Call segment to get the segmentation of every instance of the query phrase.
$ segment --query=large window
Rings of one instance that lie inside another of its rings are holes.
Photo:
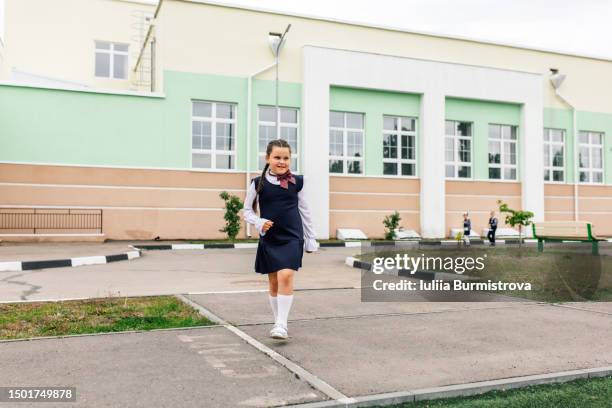
[[[280,139],[286,140],[291,145],[291,163],[290,167],[294,172],[298,172],[298,156],[299,146],[298,142],[299,116],[299,111],[295,108],[278,108],[271,106],[259,106],[258,113],[258,167],[261,171],[265,165],[266,146],[271,140]],[[276,124],[278,120],[280,124],[277,130]]]
[[[192,101],[192,167],[208,169],[235,169],[236,163],[236,104],[199,101]]]
[[[445,174],[447,178],[472,178],[472,126],[470,122],[450,121],[446,121],[445,128]]]
[[[128,69],[128,45],[126,44],[98,41],[95,41],[95,76],[98,77],[118,79],[127,79]]]
[[[544,181],[563,182],[564,180],[564,168],[565,162],[564,157],[565,147],[564,149],[565,137],[565,132],[562,130],[545,128],[543,137],[544,141]]]
[[[415,118],[392,116],[383,116],[383,175],[412,176],[416,175],[416,143]]]
[[[488,160],[489,164],[489,179],[513,180],[517,180],[517,128],[514,126],[494,124],[489,124],[489,136],[488,140],[489,156]]]
[[[603,133],[593,132],[579,132],[579,170],[580,182],[589,183],[603,183]]]
[[[364,146],[364,115],[360,113],[353,113],[330,111],[330,118],[329,150],[330,154],[329,161],[329,169],[330,173],[348,174],[363,174]]]

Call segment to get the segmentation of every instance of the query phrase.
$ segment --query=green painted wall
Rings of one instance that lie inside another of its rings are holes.
[[[573,141],[574,137],[572,127],[573,117],[571,110],[567,110],[550,108],[545,108],[543,118],[544,127],[547,128],[561,129],[565,130],[565,177],[566,183],[573,183],[574,177],[573,171],[574,161],[574,156]]]
[[[451,120],[472,122],[473,136],[473,158],[472,156],[473,176],[476,179],[488,180],[488,127],[489,123],[498,124],[513,125],[518,126],[519,141],[517,144],[517,178],[520,178],[520,155],[518,154],[520,147],[520,136],[521,132],[520,125],[520,105],[506,103],[502,103],[454,98],[446,98],[446,111],[445,116],[447,120]]]
[[[6,161],[45,163],[139,166],[182,167],[187,161],[181,151],[182,145],[171,142],[170,137],[176,136],[175,132],[166,133],[177,123],[164,120],[169,116],[165,111],[166,103],[159,99],[28,88],[22,87],[0,86],[0,160]]]
[[[265,105],[274,106],[276,100],[275,85],[274,81],[260,80],[254,79],[252,86],[252,102],[251,107],[252,111],[251,134],[251,152],[250,167],[251,171],[257,171],[258,155],[258,111],[257,109],[259,105]],[[279,81],[279,106],[284,107],[301,108],[301,84],[297,83],[292,83]],[[301,129],[301,111],[298,115],[298,121],[300,126],[298,132],[298,136],[300,147],[303,143],[303,137]],[[299,160],[303,160],[301,154],[303,153],[298,149]],[[245,169],[245,162],[240,168]],[[245,157],[246,151],[245,146],[243,157]],[[246,117],[244,123],[246,127]],[[299,162],[297,166],[302,166]],[[295,153],[295,147],[293,146]]]
[[[191,160],[191,99],[238,103],[237,150],[238,155],[237,170],[245,170],[246,164],[247,78],[166,71],[164,82],[166,98],[154,98],[42,89],[0,85],[0,161],[169,168],[189,169]],[[420,95],[350,88],[332,87],[330,91],[330,108],[334,110],[365,113],[365,175],[382,176],[382,126],[384,114],[418,117],[420,109]],[[474,122],[474,175],[476,179],[488,179],[488,123],[499,123],[520,126],[520,105],[448,98],[446,102],[446,119]],[[605,182],[612,182],[612,114],[589,112],[578,112],[578,129],[605,132]],[[257,105],[275,105],[274,81],[254,80],[253,87],[251,137],[251,170],[255,172],[257,164]],[[573,182],[572,117],[570,110],[544,108],[544,127],[566,129],[566,180]],[[301,108],[301,84],[280,81],[279,104],[283,106]],[[420,141],[417,120],[417,144]],[[299,131],[302,142],[305,135]]]
[[[604,183],[610,183],[612,179],[612,114],[577,111],[577,123],[578,131],[592,131],[604,133]],[[571,110],[567,109],[544,108],[544,126],[552,128],[564,129],[566,133],[566,167],[565,165],[567,183],[573,183],[574,160],[573,141],[574,137],[572,125],[573,119]]]
[[[383,147],[382,143],[383,137],[383,115],[393,115],[413,117],[418,117],[420,110],[420,96],[415,94],[409,94],[351,88],[331,87],[330,92],[330,110],[365,113],[365,150],[364,155],[365,175],[372,176],[383,176]],[[418,119],[417,121],[417,152],[420,141]],[[417,153],[417,164],[419,159]],[[417,176],[419,166],[417,165]]]
[[[190,169],[191,164],[191,99],[237,103],[237,170],[244,170],[246,166],[247,78],[166,71],[164,81],[165,99],[8,86],[0,86],[0,160],[19,162],[170,168]],[[257,165],[257,104],[275,105],[274,81],[253,80],[251,166],[254,171]],[[283,106],[301,107],[301,84],[279,82],[279,104]]]

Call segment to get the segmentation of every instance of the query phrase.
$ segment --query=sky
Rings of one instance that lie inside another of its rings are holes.
[[[506,43],[533,48],[544,49],[574,54],[597,56],[612,59],[612,0],[421,0],[217,0],[218,2],[269,9],[399,28],[445,35],[465,37],[486,41]]]

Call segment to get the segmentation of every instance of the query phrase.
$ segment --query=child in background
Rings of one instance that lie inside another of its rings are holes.
[[[463,241],[466,246],[470,246],[470,241],[469,237],[471,230],[471,221],[469,217],[469,214],[467,212],[463,214],[464,218],[463,223]]]

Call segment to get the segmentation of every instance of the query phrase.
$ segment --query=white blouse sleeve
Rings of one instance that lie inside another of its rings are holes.
[[[308,252],[312,252],[317,251],[318,247],[318,243],[316,241],[316,236],[312,224],[312,220],[309,208],[307,202],[307,192],[305,190],[304,186],[298,194],[298,205],[299,211],[302,221],[304,234],[305,244],[305,250]]]
[[[255,212],[252,207],[253,202],[257,196],[256,191],[255,183],[254,181],[250,183],[246,196],[243,209],[243,217],[245,221],[255,226],[261,236],[265,235],[265,232],[262,232],[262,228],[267,219],[259,217]]]

